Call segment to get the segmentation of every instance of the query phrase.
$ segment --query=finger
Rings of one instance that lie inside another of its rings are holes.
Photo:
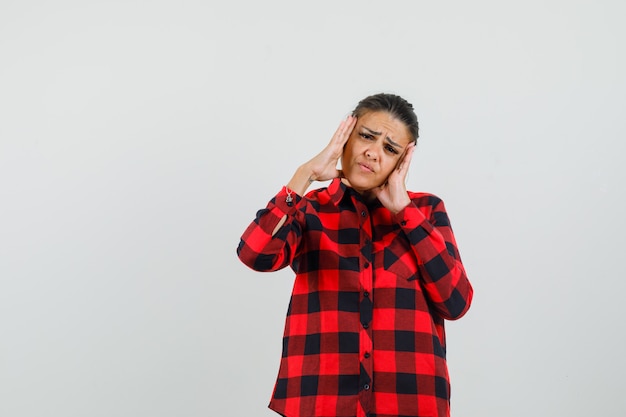
[[[346,120],[342,120],[336,130],[333,136],[333,140],[334,139],[340,136],[345,128],[345,125],[347,121],[347,118]]]
[[[398,162],[395,169],[390,176],[390,180],[396,181],[400,184],[404,184],[406,180],[410,166],[414,149],[414,147],[411,143],[406,149],[404,153]]]
[[[407,148],[398,165],[398,171],[405,174],[407,173],[411,163],[413,154],[415,147],[414,142],[407,147]]]
[[[341,122],[338,128],[333,137],[333,141],[337,143],[338,145],[343,146],[347,141],[356,123],[356,117],[350,115],[345,119]]]
[[[353,115],[349,116],[349,122],[347,126],[346,133],[349,136],[351,134],[355,127],[358,119],[356,116],[351,116]]]
[[[347,123],[347,119],[345,119],[340,122],[340,123],[333,135],[332,138],[334,140],[341,135],[342,135],[342,133],[345,128],[345,124]]]

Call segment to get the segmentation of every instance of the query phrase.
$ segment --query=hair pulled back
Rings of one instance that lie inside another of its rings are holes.
[[[407,101],[398,95],[386,93],[378,93],[367,97],[361,100],[357,105],[352,114],[358,118],[369,112],[376,111],[382,111],[387,112],[393,117],[404,123],[410,134],[413,142],[417,142],[419,131],[419,126],[416,114],[415,113],[412,104]]]

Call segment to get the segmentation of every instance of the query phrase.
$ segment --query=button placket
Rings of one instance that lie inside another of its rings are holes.
[[[373,348],[372,337],[372,327],[373,307],[372,296],[374,265],[372,257],[373,250],[372,239],[372,226],[368,209],[360,202],[355,201],[355,205],[359,214],[361,239],[360,258],[360,279],[359,316],[361,327],[359,334],[360,341],[359,352],[359,357],[361,372],[359,384],[359,400],[367,414],[371,402],[372,390],[371,388],[373,372],[373,358],[371,353]]]

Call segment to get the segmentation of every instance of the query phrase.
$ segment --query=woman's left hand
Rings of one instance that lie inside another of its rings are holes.
[[[373,189],[371,191],[385,207],[395,214],[405,208],[411,201],[408,195],[405,183],[413,153],[416,145],[412,142],[407,148],[404,154],[400,159],[396,167],[391,173],[385,183],[380,186]]]

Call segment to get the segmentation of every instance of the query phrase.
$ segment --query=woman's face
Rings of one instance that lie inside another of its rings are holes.
[[[384,111],[370,111],[360,117],[345,146],[341,160],[343,174],[353,188],[360,193],[366,192],[385,183],[387,178],[394,169],[406,148],[412,141],[408,129],[405,124]]]

